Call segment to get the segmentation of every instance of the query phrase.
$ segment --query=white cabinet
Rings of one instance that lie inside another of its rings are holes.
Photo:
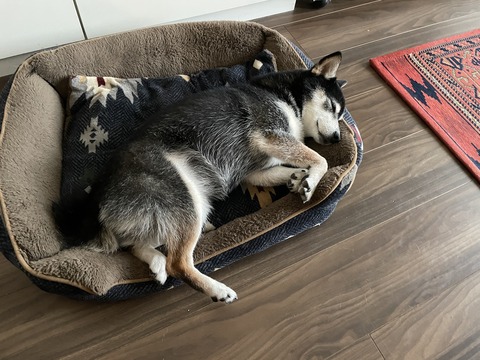
[[[85,39],[82,30],[75,8],[73,1],[61,0],[0,0],[0,12],[1,16],[0,25],[0,59],[80,40]]]
[[[90,38],[125,31],[153,26],[166,23],[205,20],[249,20],[291,10],[295,7],[295,0],[195,0],[140,0],[130,1],[108,0],[77,0],[77,4],[87,37]]]

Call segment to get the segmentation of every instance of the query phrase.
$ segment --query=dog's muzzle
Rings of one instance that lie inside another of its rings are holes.
[[[331,144],[340,142],[341,138],[340,132],[335,132],[330,138],[329,140]]]
[[[319,138],[321,139],[320,143],[324,145],[328,145],[333,144],[340,142],[341,138],[340,132],[336,132],[329,136],[325,136],[321,134],[319,134]]]

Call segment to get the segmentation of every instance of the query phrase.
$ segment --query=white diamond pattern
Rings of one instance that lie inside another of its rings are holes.
[[[96,148],[105,142],[108,141],[108,132],[103,129],[101,125],[98,124],[98,117],[94,117],[96,118],[92,118],[90,123],[81,135],[79,140],[88,148],[88,153],[96,153]]]

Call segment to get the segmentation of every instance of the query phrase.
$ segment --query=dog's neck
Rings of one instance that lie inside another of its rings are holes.
[[[272,73],[265,76],[254,79],[250,84],[257,87],[262,88],[274,93],[281,99],[293,108],[297,116],[300,117],[302,113],[304,100],[304,95],[301,89],[303,85],[303,75],[304,71],[301,70],[293,72],[284,72]]]

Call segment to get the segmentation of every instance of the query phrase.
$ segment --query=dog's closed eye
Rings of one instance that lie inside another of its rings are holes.
[[[324,109],[329,111],[333,111],[334,110],[334,106],[332,100],[329,98],[327,98],[324,104]]]

